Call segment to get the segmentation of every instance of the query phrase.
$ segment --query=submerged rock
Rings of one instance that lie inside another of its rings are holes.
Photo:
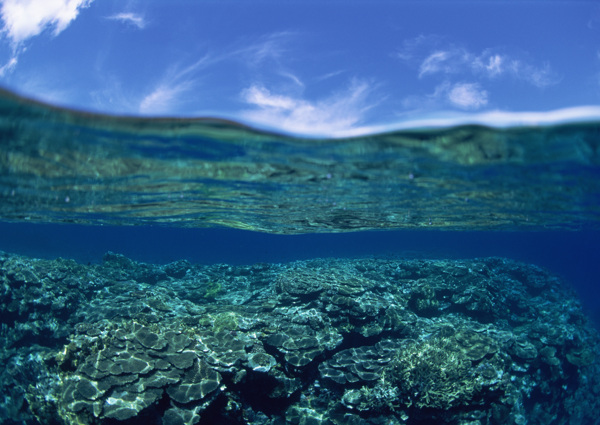
[[[0,423],[56,424],[182,424],[215,423],[278,425],[287,424],[520,424],[597,424],[600,407],[600,337],[588,323],[574,295],[555,277],[537,267],[496,258],[461,261],[320,259],[277,265],[232,266],[224,265],[200,266],[181,261],[162,266],[139,263],[110,252],[101,264],[84,266],[67,260],[39,260],[4,254],[0,258],[0,315],[2,323],[0,359]]]

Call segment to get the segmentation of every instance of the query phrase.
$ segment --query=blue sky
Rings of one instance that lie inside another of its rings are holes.
[[[409,1],[273,1],[23,0],[1,0],[0,85],[24,95],[60,105],[115,114],[154,116],[216,116],[297,133],[341,135],[361,133],[443,118],[499,123],[512,122],[536,122],[585,116],[600,117],[600,93],[600,3],[596,1]]]

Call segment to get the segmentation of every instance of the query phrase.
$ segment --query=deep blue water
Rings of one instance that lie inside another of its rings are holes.
[[[100,262],[105,251],[114,251],[141,262],[166,263],[182,259],[197,263],[252,264],[258,262],[281,262],[320,257],[347,257],[380,256],[432,258],[466,258],[500,256],[542,266],[559,275],[577,292],[587,313],[600,329],[600,231],[499,232],[403,231],[379,231],[326,234],[278,235],[221,228],[191,229],[172,227],[97,226],[13,223],[0,223],[0,250],[42,258],[71,258],[83,263]]]

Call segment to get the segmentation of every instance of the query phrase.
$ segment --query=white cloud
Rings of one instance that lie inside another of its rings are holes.
[[[107,17],[107,19],[119,21],[125,24],[133,25],[139,29],[144,29],[147,23],[144,18],[138,14],[130,13],[121,13]]]
[[[233,57],[240,57],[246,65],[257,66],[269,60],[278,62],[287,50],[285,46],[293,35],[291,32],[278,32],[265,35],[250,44],[244,39],[242,47],[234,48],[226,55]]]
[[[426,35],[422,34],[414,38],[404,40],[401,47],[392,55],[404,61],[411,62],[416,58],[421,56],[421,51],[426,48],[429,49],[433,46],[437,46],[441,43],[443,39],[436,35]]]
[[[18,58],[14,55],[6,64],[0,67],[0,77],[4,76],[7,73],[13,70],[16,66],[18,62]]]
[[[478,54],[471,52],[464,48],[451,45],[443,49],[437,47],[425,54],[417,55],[417,46],[422,50],[428,38],[418,38],[409,43],[410,48],[405,48],[395,55],[403,60],[419,60],[419,78],[440,74],[448,75],[453,74],[470,74],[475,77],[489,79],[494,79],[502,77],[506,77],[526,82],[540,88],[546,87],[558,83],[559,79],[548,63],[540,65],[535,65],[526,60],[491,49],[487,49]],[[434,39],[436,47],[439,43],[439,39]]]
[[[346,70],[339,70],[331,72],[321,75],[315,78],[314,81],[319,82],[331,79],[347,72]]]
[[[304,87],[304,83],[294,74],[290,72],[286,71],[282,71],[278,72],[279,75],[288,79],[292,81],[296,86],[300,87]]]
[[[482,88],[479,83],[469,83],[465,82],[453,83],[446,81],[435,87],[434,93],[420,96],[410,96],[404,99],[402,103],[408,114],[421,113],[428,110],[434,110],[449,106],[466,110],[473,110],[478,109],[488,104],[488,92]]]
[[[139,96],[126,96],[122,95],[123,85],[116,81],[111,84],[112,90],[94,92],[97,103],[102,104],[107,102],[112,105],[119,100],[129,112],[133,112],[145,115],[177,115],[194,113],[189,109],[199,97],[197,94],[202,80],[209,79],[211,75],[203,75],[203,71],[212,66],[226,62],[238,61],[242,63],[245,70],[256,66],[263,65],[267,62],[275,62],[275,66],[269,63],[269,71],[282,78],[291,86],[301,90],[304,86],[303,82],[293,73],[282,68],[277,62],[284,51],[284,43],[292,34],[285,32],[269,34],[261,37],[243,45],[239,44],[207,54],[194,63],[187,65],[181,62],[170,65],[154,84],[149,85]],[[127,21],[137,16],[119,14],[108,18]],[[128,97],[134,99],[132,103],[122,100]]]
[[[506,54],[492,53],[489,51],[484,51],[481,55],[477,56],[469,57],[466,64],[474,74],[483,76],[489,78],[494,78],[505,75],[518,80],[521,80],[540,88],[556,84],[559,80],[547,62],[541,66],[535,66],[521,59],[513,58]]]
[[[466,52],[462,52],[458,50],[447,50],[445,51],[436,51],[430,54],[421,64],[419,71],[419,79],[428,74],[443,73],[447,74],[460,72],[463,67],[464,62],[467,60],[466,56]]]
[[[559,79],[553,72],[547,63],[542,67],[537,67],[521,62],[523,61],[514,60],[511,65],[511,69],[510,70],[516,78],[526,81],[537,87],[541,88],[553,85],[558,83]]]
[[[47,29],[52,29],[52,34],[56,36],[65,29],[77,16],[80,9],[89,6],[93,0],[1,0],[0,13],[3,25],[1,30],[12,42],[12,56],[6,64],[0,67],[0,77],[14,70],[18,62],[18,58],[23,49],[22,44],[28,39],[38,35]]]
[[[422,96],[410,96],[403,100],[404,107],[416,110],[434,109],[444,105],[467,110],[479,109],[488,105],[489,93],[482,87],[487,81],[505,78],[525,82],[535,87],[542,88],[556,84],[559,80],[548,64],[537,66],[531,64],[527,61],[492,49],[486,49],[479,54],[475,54],[463,48],[452,46],[444,49],[436,48],[439,40],[435,39],[436,49],[417,59],[415,45],[422,48],[421,44],[428,40],[423,38],[415,41],[400,59],[407,60],[412,60],[416,58],[419,63],[418,77],[422,79],[442,75],[445,81],[437,86],[433,94]],[[459,76],[463,79],[465,75],[476,82],[462,82],[452,81]]]
[[[179,105],[189,100],[198,83],[198,78],[195,74],[215,61],[207,55],[190,65],[183,67],[179,65],[175,65],[170,67],[158,83],[151,89],[149,93],[143,96],[139,104],[138,109],[140,113],[149,115],[168,114],[176,113]]]
[[[483,91],[478,83],[457,83],[448,91],[448,100],[454,105],[464,109],[477,109],[487,104],[488,94],[484,89]]]
[[[51,28],[55,36],[67,28],[70,23],[77,17],[80,9],[89,6],[93,0],[3,0],[0,12],[3,22],[3,33],[4,31],[16,46],[30,38],[39,34],[47,28]]]
[[[253,109],[245,110],[240,113],[241,118],[255,124],[297,134],[335,136],[369,133],[373,128],[360,125],[367,111],[375,105],[368,103],[367,99],[373,89],[370,85],[363,81],[353,80],[347,89],[326,98],[315,101],[311,101],[298,97],[273,93],[262,85],[255,84],[242,91],[241,96],[243,101],[254,107]]]
[[[487,63],[481,62],[482,69],[484,69],[488,76],[493,77],[500,75],[503,71],[503,66],[505,62],[505,58],[499,54],[495,54],[487,57]],[[474,66],[479,66],[479,58],[474,62]]]
[[[181,94],[185,93],[190,88],[190,84],[182,83],[176,84],[161,84],[154,88],[152,92],[143,97],[138,108],[140,113],[149,115],[166,114],[172,113],[174,108],[180,99]]]
[[[438,51],[433,53],[424,60],[420,67],[419,74],[420,78],[427,74],[436,73],[440,71],[440,68],[444,61],[446,61],[450,55],[450,53],[446,51]]]
[[[302,102],[287,96],[271,94],[267,89],[261,86],[254,85],[243,91],[242,96],[246,102],[261,108],[272,108],[278,110],[291,110],[297,108]]]

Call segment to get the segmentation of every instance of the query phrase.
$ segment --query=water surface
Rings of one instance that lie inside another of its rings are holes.
[[[576,122],[558,125],[500,128],[468,125],[446,128],[413,129],[359,137],[335,139],[303,138],[265,132],[218,119],[151,119],[97,115],[54,108],[2,93],[0,97],[0,219],[12,221],[125,225],[166,224],[179,227],[226,227],[280,234],[287,234],[428,228],[451,230],[597,229],[600,218],[600,122]]]

